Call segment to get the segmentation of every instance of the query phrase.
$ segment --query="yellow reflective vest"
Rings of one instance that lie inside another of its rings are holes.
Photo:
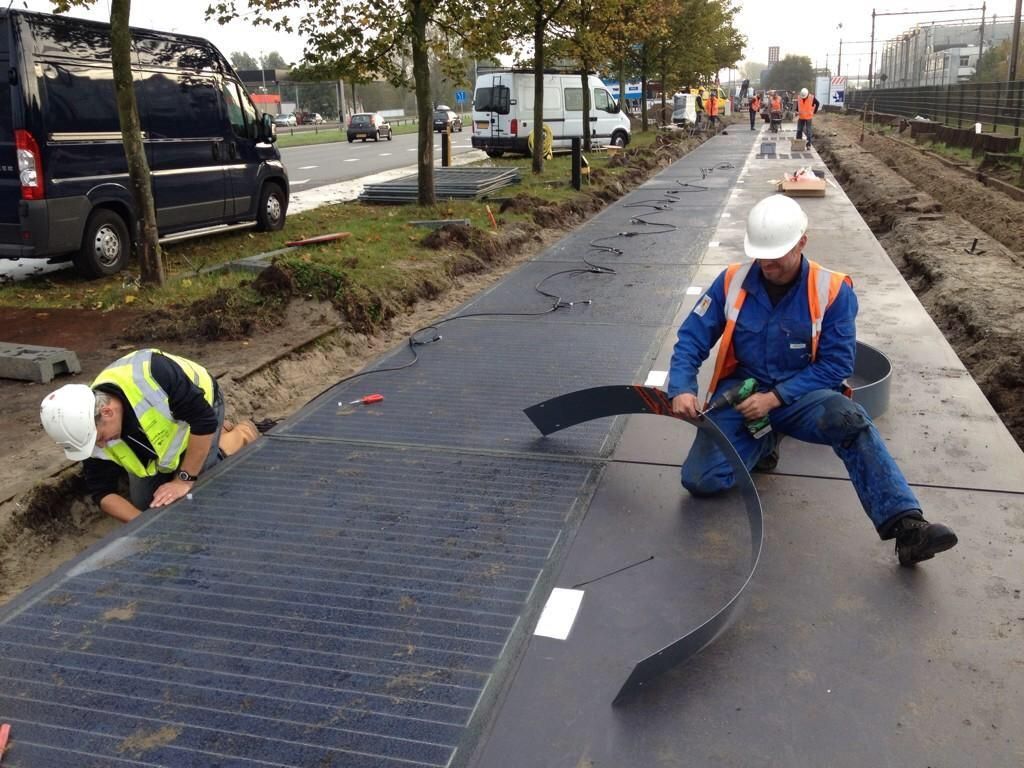
[[[214,380],[205,368],[185,358],[166,353],[156,349],[143,349],[123,356],[101,372],[92,383],[93,389],[102,384],[111,384],[119,388],[138,419],[140,426],[157,456],[144,465],[129,446],[121,439],[109,441],[105,447],[94,446],[93,457],[113,461],[133,475],[143,477],[172,472],[177,469],[181,457],[187,447],[190,428],[186,422],[174,420],[169,405],[167,393],[158,385],[152,374],[151,364],[153,353],[160,354],[176,363],[203,393],[208,404],[214,404]]]

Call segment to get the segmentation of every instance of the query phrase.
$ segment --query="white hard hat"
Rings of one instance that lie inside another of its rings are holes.
[[[797,202],[787,196],[775,194],[759,201],[752,209],[748,217],[744,243],[745,254],[752,259],[777,259],[786,255],[799,241],[806,231],[808,224],[807,216]]]
[[[83,460],[91,456],[95,444],[97,433],[95,421],[95,395],[89,386],[82,384],[67,384],[50,394],[41,402],[40,417],[44,431],[63,448],[68,459],[75,461]]]
[[[803,88],[800,92],[800,98],[807,98],[809,94],[809,92],[807,88]]]

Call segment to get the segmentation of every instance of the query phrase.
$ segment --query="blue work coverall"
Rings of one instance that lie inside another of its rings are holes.
[[[867,413],[842,393],[844,380],[852,374],[855,355],[857,300],[852,288],[845,283],[824,315],[816,360],[811,362],[811,324],[807,285],[809,266],[804,257],[799,278],[774,308],[765,290],[759,265],[753,264],[742,287],[748,292],[739,314],[733,336],[733,348],[739,367],[717,385],[720,392],[749,377],[756,379],[759,392],[775,391],[783,404],[769,413],[772,432],[758,440],[746,430],[743,417],[733,408],[720,408],[708,415],[731,442],[749,470],[776,447],[780,434],[831,447],[845,464],[860,501],[882,539],[892,538],[891,528],[902,516],[919,515],[920,505]],[[682,323],[674,349],[667,392],[670,398],[683,393],[697,394],[697,372],[726,327],[724,270]],[[681,469],[682,485],[695,496],[716,494],[731,487],[735,481],[727,459],[700,431]]]

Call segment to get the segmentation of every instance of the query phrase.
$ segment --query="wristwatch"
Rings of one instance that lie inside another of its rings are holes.
[[[198,479],[198,475],[193,475],[186,471],[187,470],[181,469],[177,474],[177,479],[188,482],[194,482]]]

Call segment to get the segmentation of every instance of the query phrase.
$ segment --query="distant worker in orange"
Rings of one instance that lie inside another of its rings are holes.
[[[820,101],[812,94],[810,94],[807,88],[803,88],[800,92],[797,102],[798,112],[798,119],[796,137],[797,141],[801,139],[803,134],[806,133],[806,148],[810,149],[812,145],[812,121],[814,116],[820,108]]]
[[[718,100],[717,87],[706,96],[704,103],[705,109],[708,119],[708,126],[713,130],[715,129],[718,115]]]
[[[756,93],[749,101],[749,107],[750,129],[755,131],[755,120],[760,111],[761,105],[761,97]]]

